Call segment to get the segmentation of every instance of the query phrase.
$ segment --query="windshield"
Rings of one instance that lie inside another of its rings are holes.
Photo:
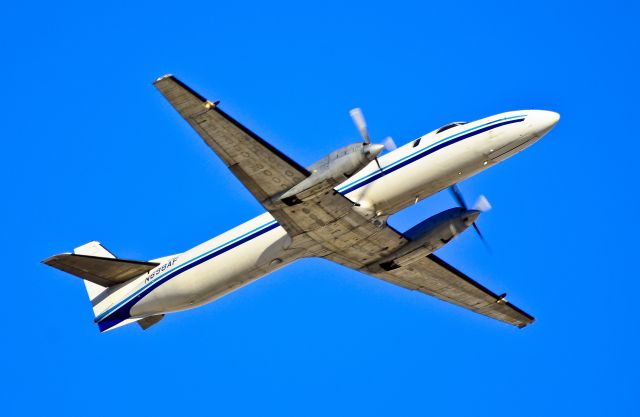
[[[436,133],[440,133],[454,127],[468,123],[469,122],[465,122],[459,121],[461,122],[455,122],[447,124],[438,129]]]

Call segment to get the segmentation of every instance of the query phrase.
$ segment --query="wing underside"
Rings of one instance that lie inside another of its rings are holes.
[[[206,143],[249,190],[263,203],[268,198],[289,189],[310,175],[307,170],[221,110],[217,104],[207,100],[171,74],[157,79],[154,84],[170,103],[198,133]]]
[[[407,266],[404,271],[391,271],[380,274],[381,278],[410,289],[416,290],[443,300],[463,307],[475,312],[516,326],[521,328],[533,322],[534,318],[506,300],[506,294],[498,295],[436,256],[432,254],[411,265]]]
[[[333,254],[327,258],[393,284],[412,290],[418,291],[489,317],[521,328],[533,322],[534,318],[506,300],[506,294],[498,295],[433,254],[427,256],[407,266],[387,271],[347,260],[342,256],[337,256]]]

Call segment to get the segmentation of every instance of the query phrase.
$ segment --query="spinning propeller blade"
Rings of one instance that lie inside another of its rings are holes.
[[[465,209],[468,209],[461,192],[458,186],[454,185],[450,187],[450,190],[454,198],[459,206]]]
[[[389,152],[394,150],[398,148],[397,147],[392,137],[388,136],[389,137],[386,137],[383,143],[385,147],[385,151],[386,150]]]
[[[355,108],[350,111],[350,115],[354,123],[358,129],[363,139],[365,144],[370,144],[370,138],[367,129],[366,123],[362,112],[360,108]]]
[[[477,210],[482,212],[486,212],[492,209],[492,207],[488,200],[484,195],[480,195],[476,201],[473,207],[474,210]]]

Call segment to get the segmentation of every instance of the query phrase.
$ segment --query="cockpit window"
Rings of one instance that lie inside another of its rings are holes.
[[[415,140],[413,144],[413,147],[416,147],[420,144],[421,138],[419,138]]]
[[[437,130],[436,134],[440,133],[447,130],[457,126],[466,124],[469,122],[454,122],[443,126]]]

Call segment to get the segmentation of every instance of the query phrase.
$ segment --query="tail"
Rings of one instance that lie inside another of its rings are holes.
[[[86,244],[74,249],[73,253],[67,253],[53,256],[43,261],[43,263],[76,276],[82,279],[93,308],[94,318],[102,314],[113,300],[106,300],[120,287],[119,285],[139,276],[157,267],[160,263],[119,259],[95,240]],[[103,326],[98,322],[99,328],[103,331],[137,320],[141,327],[145,330],[162,319],[164,315],[158,315],[137,319],[123,320],[116,325]]]
[[[99,313],[100,306],[99,308],[100,301],[104,299],[108,290],[108,287],[100,285],[87,279],[83,279],[84,284],[89,298],[92,304],[93,311],[96,318]],[[109,251],[97,241],[93,241],[74,249],[73,253],[77,255],[81,255],[105,258],[116,259],[116,256]]]

